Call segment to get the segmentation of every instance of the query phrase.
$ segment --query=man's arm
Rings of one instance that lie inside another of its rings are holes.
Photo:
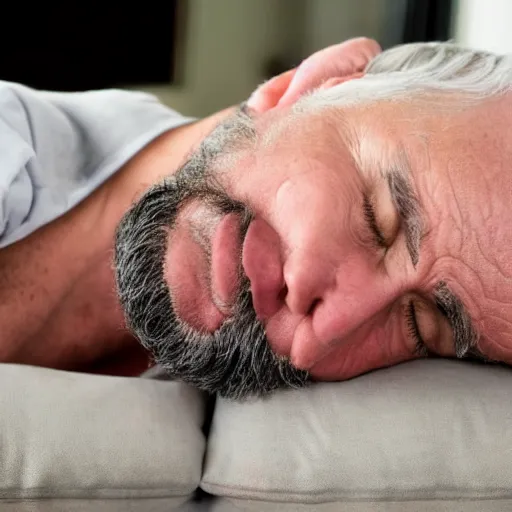
[[[190,151],[229,111],[224,111],[209,118],[168,131],[149,144],[93,193],[64,215],[17,242],[0,249],[0,361],[40,365],[58,368],[75,368],[91,363],[122,349],[127,336],[118,336],[116,342],[109,334],[113,329],[121,330],[123,325],[114,291],[111,260],[114,231],[121,217],[138,195],[160,178],[173,173]]]

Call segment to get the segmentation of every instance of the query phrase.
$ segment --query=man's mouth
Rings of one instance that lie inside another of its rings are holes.
[[[242,247],[241,232],[241,222],[240,215],[236,213],[231,213],[226,215],[221,219],[216,228],[212,239],[211,260],[211,288],[213,300],[219,309],[226,314],[231,314],[240,285],[241,261]]]
[[[165,263],[164,275],[168,286],[177,318],[198,332],[212,333],[220,328],[226,319],[231,316],[240,285],[242,244],[241,237],[241,219],[239,213],[230,213],[221,217],[211,231],[211,239],[199,243],[193,232],[193,226],[185,222],[178,222],[169,233],[169,240]],[[207,242],[211,243],[209,252],[202,246]]]
[[[233,316],[244,276],[250,282],[252,302],[257,318],[264,323],[281,308],[284,283],[279,238],[273,228],[262,219],[245,217],[243,213],[235,212],[220,215],[211,211],[207,206],[195,203],[182,212],[169,234],[169,240],[164,267],[164,274],[177,318],[196,331],[210,334],[218,330],[227,319]]]

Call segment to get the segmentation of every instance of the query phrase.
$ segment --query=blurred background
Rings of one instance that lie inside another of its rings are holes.
[[[132,4],[110,0],[90,0],[85,3],[47,1],[31,4],[30,9],[23,2],[12,2],[10,11],[4,11],[4,29],[0,37],[3,51],[0,57],[0,79],[19,82],[41,89],[72,91],[112,87],[143,90],[156,94],[163,102],[187,115],[203,116],[241,101],[262,81],[299,63],[304,57],[325,46],[361,35],[376,38],[384,48],[406,42],[453,39],[467,46],[500,51],[512,51],[512,37],[508,29],[508,20],[512,19],[512,0],[145,0]],[[13,26],[13,32],[8,31],[9,19]]]

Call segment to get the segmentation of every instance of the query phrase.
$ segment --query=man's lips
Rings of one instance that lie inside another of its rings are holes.
[[[239,286],[239,273],[241,258],[240,229],[240,217],[236,214],[228,214],[222,218],[214,229],[211,241],[211,251],[205,250],[194,236],[193,227],[187,222],[178,222],[170,232],[168,248],[164,268],[164,276],[169,288],[176,314],[179,319],[198,331],[211,333],[218,329],[230,314]],[[210,262],[207,252],[211,254]]]
[[[270,225],[261,219],[253,219],[248,228],[243,243],[240,238],[241,220],[239,215],[233,213],[223,217],[216,227],[212,240],[211,263],[211,286],[214,303],[226,314],[230,314],[239,289],[241,264],[245,273],[251,284],[251,291],[254,308],[259,319],[264,321],[278,311],[282,304],[282,299],[281,295],[284,288],[284,283],[279,238],[277,234]]]
[[[211,260],[211,288],[214,302],[226,314],[230,313],[233,304],[236,298],[240,283],[239,282],[241,253],[240,231],[241,227],[241,220],[239,215],[235,213],[231,213],[226,215],[221,219],[216,228],[212,239]]]
[[[278,311],[282,304],[282,292],[284,288],[284,284],[279,237],[272,227],[265,221],[257,218],[252,220],[242,242],[241,237],[242,222],[240,215],[235,212],[224,216],[218,223],[213,233],[211,242],[210,281],[210,288],[213,302],[225,316],[230,315],[240,287],[241,265],[251,284],[251,291],[254,308],[259,319],[264,321]]]
[[[231,314],[239,291],[242,267],[251,284],[251,291],[254,308],[259,319],[263,322],[276,313],[282,305],[282,292],[284,288],[282,265],[278,235],[263,219],[253,219],[242,242],[241,238],[242,220],[238,213],[230,213],[221,218],[211,232],[211,239],[199,243],[194,234],[194,227],[187,222],[179,222],[170,233],[169,248],[166,256],[165,275],[178,318],[197,330],[211,332],[216,331]],[[211,251],[205,250],[204,243],[211,243]]]

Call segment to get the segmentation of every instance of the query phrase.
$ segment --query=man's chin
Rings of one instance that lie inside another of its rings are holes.
[[[173,332],[168,336],[167,341],[146,341],[145,345],[151,349],[157,362],[172,378],[185,382],[210,394],[218,394],[227,399],[242,400],[252,397],[261,397],[282,388],[302,388],[309,382],[309,373],[294,368],[287,359],[275,355],[269,345],[262,325],[256,320],[254,311],[250,309],[250,293],[246,290],[237,304],[235,314],[214,333],[201,333],[182,324],[179,320],[174,322]]]

